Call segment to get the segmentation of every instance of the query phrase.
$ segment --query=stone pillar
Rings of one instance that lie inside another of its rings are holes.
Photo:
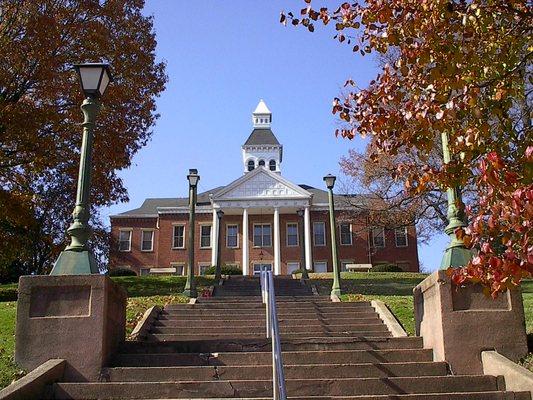
[[[27,370],[32,370],[50,359],[65,359],[67,363],[65,368],[64,379],[68,381],[97,381],[102,367],[109,365],[110,360],[125,340],[126,306],[127,294],[123,288],[104,275],[58,275],[56,276],[24,276],[20,278],[17,308],[15,359],[18,365]]]
[[[280,254],[280,237],[279,214],[279,208],[275,206],[274,211],[274,267],[274,275],[280,275],[281,271]]]
[[[219,236],[218,217],[216,211],[218,210],[214,209],[213,210],[213,216],[211,234],[211,246],[212,250],[211,261],[211,265],[214,266],[217,264],[218,246],[218,234]]]
[[[454,374],[483,374],[481,352],[489,349],[494,350],[515,362],[528,353],[527,341],[521,292],[517,290],[508,291],[495,299],[485,296],[479,284],[468,284],[461,288],[452,283],[445,271],[436,271],[419,284],[414,290],[416,334],[423,337],[424,347],[433,349],[435,361],[447,361]]]
[[[310,212],[309,205],[305,209],[304,218],[305,252],[305,267],[308,271],[312,269],[312,258],[311,231]]]
[[[249,242],[248,235],[249,231],[248,222],[248,211],[245,207],[243,210],[242,234],[242,267],[243,275],[249,275]]]

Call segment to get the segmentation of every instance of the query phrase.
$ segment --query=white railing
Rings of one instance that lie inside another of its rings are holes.
[[[273,372],[272,376],[273,380],[273,400],[287,400],[284,371],[282,357],[281,345],[276,303],[273,276],[272,271],[262,270],[260,275],[262,299],[266,307],[266,337],[272,339],[272,364]]]

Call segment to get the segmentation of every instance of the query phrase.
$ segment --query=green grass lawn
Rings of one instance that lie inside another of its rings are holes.
[[[342,273],[343,301],[353,301],[379,299],[386,303],[410,335],[414,334],[414,322],[412,289],[428,275],[423,274],[409,273]],[[170,303],[187,302],[187,298],[181,295],[186,281],[185,277],[113,277],[114,281],[122,285],[127,291],[129,296],[127,308],[127,333],[129,334],[143,314],[146,309],[154,305],[164,305]],[[25,373],[17,368],[13,361],[16,302],[10,300],[16,299],[16,284],[0,285],[0,389]],[[522,287],[526,320],[526,327],[530,341],[530,349],[533,342],[533,279],[524,282]],[[311,274],[311,282],[316,286],[320,293],[325,295],[329,294],[332,282],[330,274]],[[212,277],[197,277],[197,286],[200,293],[215,282]],[[533,371],[533,357],[531,353],[522,363]]]

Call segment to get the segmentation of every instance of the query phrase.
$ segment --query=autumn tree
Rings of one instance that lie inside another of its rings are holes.
[[[111,64],[115,81],[106,93],[98,118],[93,151],[93,183],[91,197],[93,212],[92,225],[100,228],[93,244],[97,244],[96,253],[105,251],[105,231],[96,213],[99,207],[127,200],[127,193],[116,171],[129,167],[134,154],[149,142],[156,118],[155,101],[166,84],[165,65],[155,59],[156,43],[152,17],[142,15],[144,0],[79,1],[71,0],[45,0],[36,2],[20,0],[0,0],[0,145],[0,272],[14,262],[24,264],[35,272],[46,272],[65,243],[65,233],[73,207],[80,148],[82,116],[79,107],[83,98],[77,79],[71,68],[73,63],[103,61]]]
[[[364,2],[343,3],[336,9],[311,7],[311,0],[305,0],[305,7],[298,13],[282,13],[280,22],[303,26],[312,32],[318,22],[335,28],[334,38],[363,56],[375,53],[385,54],[392,48],[399,55],[396,62],[386,64],[367,88],[358,88],[353,80],[347,79],[349,93],[333,101],[333,113],[339,116],[345,125],[335,132],[345,138],[372,136],[374,146],[370,157],[375,160],[381,155],[394,157],[400,153],[415,153],[423,162],[443,134],[447,139],[452,156],[449,163],[433,166],[427,161],[421,166],[406,160],[397,165],[398,176],[404,177],[404,189],[414,194],[451,187],[472,185],[476,190],[476,201],[465,204],[470,225],[456,232],[477,253],[468,266],[450,272],[458,284],[466,281],[483,282],[493,295],[518,284],[522,278],[533,274],[533,241],[532,234],[533,208],[533,153],[531,123],[532,78],[531,74],[533,11],[531,5],[522,0],[368,0]]]

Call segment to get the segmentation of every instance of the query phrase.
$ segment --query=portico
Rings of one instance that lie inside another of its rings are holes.
[[[300,268],[312,269],[311,250],[311,235],[310,212],[312,197],[311,193],[285,179],[279,174],[260,166],[242,176],[218,192],[213,194],[210,199],[213,211],[212,248],[212,262],[215,266],[218,252],[219,234],[220,230],[218,225],[217,210],[224,210],[224,216],[238,215],[242,217],[242,264],[243,276],[253,273],[254,264],[264,263],[271,260],[274,273],[279,276],[281,272],[281,230],[280,215],[296,216],[298,210],[305,209],[304,228],[304,235],[303,239],[296,233],[297,243],[300,247],[302,239],[305,247],[305,260],[300,260]],[[259,260],[250,259],[250,247],[272,249],[272,260],[265,259]],[[255,216],[254,223],[250,223],[251,216]]]

